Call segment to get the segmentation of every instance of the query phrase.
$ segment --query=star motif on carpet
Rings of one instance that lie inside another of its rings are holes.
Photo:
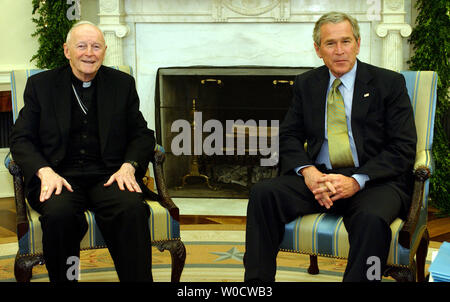
[[[244,253],[239,251],[236,247],[232,247],[231,249],[225,252],[211,252],[211,254],[214,254],[220,256],[220,257],[214,260],[215,262],[222,261],[228,259],[233,259],[238,261],[241,262],[243,261],[243,257]]]

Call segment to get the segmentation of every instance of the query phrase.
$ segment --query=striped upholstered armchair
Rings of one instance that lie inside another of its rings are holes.
[[[172,263],[171,282],[179,282],[184,266],[186,254],[185,247],[180,237],[179,210],[168,195],[162,171],[162,167],[165,156],[163,147],[158,144],[155,148],[154,160],[152,163],[157,191],[154,195],[154,200],[145,200],[150,209],[149,224],[152,244],[160,251],[168,250],[171,255]],[[38,213],[30,207],[24,195],[24,188],[22,172],[9,153],[5,160],[5,165],[13,176],[17,219],[18,251],[15,260],[14,270],[16,281],[28,282],[31,278],[33,265],[44,264],[42,246],[42,232]],[[33,69],[31,70],[19,70],[11,72],[11,83],[13,110],[13,120],[15,121],[20,110],[23,106],[23,93],[27,78],[44,70]],[[89,228],[80,245],[81,250],[106,248],[106,244],[98,227],[92,212],[86,210],[85,215]],[[113,68],[132,74],[130,66],[113,66]]]
[[[414,168],[415,181],[411,207],[408,216],[405,221],[398,218],[391,224],[392,238],[388,260],[388,269],[384,272],[384,276],[391,276],[398,281],[425,281],[425,263],[429,241],[429,236],[427,228],[427,207],[429,188],[429,178],[433,170],[432,154],[431,150],[432,146],[434,121],[436,101],[437,73],[430,71],[405,71],[401,72],[405,77],[407,88],[413,107],[418,138],[416,158]],[[310,255],[310,265],[308,269],[309,274],[318,274],[319,270],[317,260],[317,256],[347,259],[349,250],[348,235],[341,216],[321,213],[299,217],[285,226],[285,234],[279,250]]]

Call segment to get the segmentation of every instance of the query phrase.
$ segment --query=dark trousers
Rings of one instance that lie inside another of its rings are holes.
[[[283,238],[285,225],[299,216],[313,213],[330,212],[344,215],[344,224],[348,233],[350,247],[347,266],[344,275],[343,281],[367,281],[367,271],[373,263],[367,264],[368,257],[378,256],[381,263],[381,273],[383,273],[388,256],[391,239],[390,223],[399,215],[402,209],[402,203],[400,195],[388,184],[368,186],[350,198],[336,201],[329,211],[320,206],[306,185],[303,178],[297,175],[284,175],[260,182],[251,188],[247,212],[246,239],[246,250],[244,258],[245,274],[244,280],[248,281],[253,280],[274,281],[276,272],[276,259],[279,247]]]
[[[75,192],[70,192],[64,188],[60,195],[53,194],[50,199],[42,203],[36,198],[29,198],[30,205],[41,214],[40,218],[43,234],[43,250],[50,281],[67,281],[67,272],[72,263],[67,264],[68,257],[80,255],[80,243],[88,228],[84,213],[87,208],[94,212],[97,224],[105,240],[113,261],[120,281],[152,281],[151,264],[151,244],[148,220],[149,216],[148,206],[144,203],[143,194],[127,191],[121,191],[116,182],[108,187],[103,187],[108,178],[84,177],[67,179]],[[38,196],[39,192],[35,192],[34,196]]]

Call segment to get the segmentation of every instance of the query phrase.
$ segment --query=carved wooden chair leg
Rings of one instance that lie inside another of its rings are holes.
[[[427,229],[426,229],[423,235],[421,240],[416,254],[417,268],[417,282],[424,282],[425,280],[425,265],[427,253],[429,242],[429,234]]]
[[[184,245],[182,241],[176,240],[168,241],[153,243],[158,249],[160,251],[168,250],[171,255],[172,263],[171,282],[180,282],[181,274],[184,268],[185,261],[186,255],[186,250]]]
[[[319,274],[319,270],[317,256],[315,255],[310,255],[310,265],[308,269],[308,273],[314,275]]]
[[[184,268],[186,255],[186,250],[184,245],[183,242],[179,241],[171,241],[175,244],[168,250],[171,254],[172,262],[172,267],[171,282],[179,282],[181,277],[182,272]]]
[[[39,255],[31,256],[20,256],[19,258],[19,254],[17,254],[15,259],[14,270],[14,274],[17,282],[29,282],[32,276],[32,270],[34,266],[39,264],[41,265],[45,263],[44,260],[43,256]]]

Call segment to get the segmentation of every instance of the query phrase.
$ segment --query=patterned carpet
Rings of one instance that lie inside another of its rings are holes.
[[[245,231],[185,231],[181,234],[187,250],[185,267],[181,278],[181,282],[239,282],[243,281],[244,270],[242,260],[245,247],[244,242]],[[309,265],[309,256],[290,253],[280,252],[276,262],[278,266],[276,280],[284,282],[340,282],[346,265],[346,260],[319,257],[320,275],[310,275],[306,272]],[[81,251],[81,282],[114,282],[118,281],[111,258],[107,249]],[[15,282],[13,271],[14,265],[14,259],[17,249],[16,243],[0,244],[0,282]],[[161,252],[153,248],[152,267],[154,282],[170,282],[170,265],[171,261],[169,252]],[[48,282],[46,266],[36,266],[33,270],[32,282]],[[382,281],[393,281],[387,278]]]

